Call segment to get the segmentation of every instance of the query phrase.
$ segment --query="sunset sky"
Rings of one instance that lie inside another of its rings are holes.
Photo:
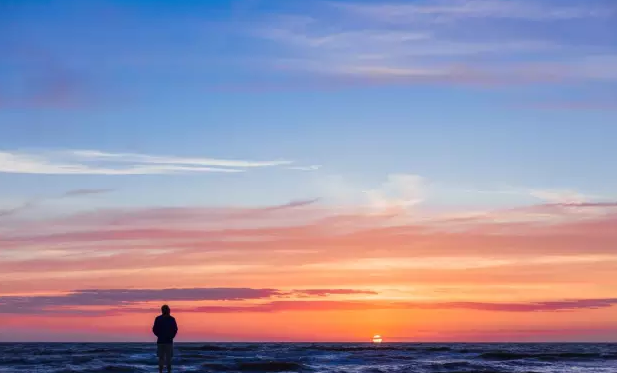
[[[178,341],[369,341],[376,333],[391,341],[617,341],[617,2],[610,0],[361,0],[56,1],[10,0],[0,2],[0,315],[0,341],[152,341],[151,324],[163,303],[169,304],[179,323]]]

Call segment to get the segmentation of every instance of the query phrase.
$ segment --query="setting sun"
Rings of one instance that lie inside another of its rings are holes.
[[[381,343],[383,339],[382,338],[380,335],[374,335],[372,339],[373,343],[379,344],[380,343]]]

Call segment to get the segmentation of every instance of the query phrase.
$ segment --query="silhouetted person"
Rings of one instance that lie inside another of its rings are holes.
[[[167,372],[171,372],[171,363],[173,355],[173,342],[178,330],[177,324],[175,318],[170,315],[170,307],[164,304],[161,308],[162,314],[156,317],[152,330],[154,334],[158,337],[157,342],[157,352],[159,367],[159,372],[162,373],[164,364],[167,368]]]

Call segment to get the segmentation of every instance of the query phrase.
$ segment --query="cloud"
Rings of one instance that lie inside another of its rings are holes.
[[[531,196],[544,200],[550,203],[563,204],[581,204],[589,201],[593,197],[591,196],[584,195],[576,191],[570,190],[531,190],[530,193]]]
[[[302,297],[324,297],[332,295],[376,295],[379,293],[375,291],[366,290],[346,289],[305,289],[301,290],[295,290],[289,294]]]
[[[468,302],[454,302],[439,304],[427,305],[427,307],[454,309],[466,309],[486,311],[513,312],[543,312],[566,311],[573,311],[583,309],[595,309],[612,307],[617,304],[617,298],[608,298],[606,299],[582,299],[574,300],[552,301],[525,303],[490,303]]]
[[[0,210],[0,218],[15,215],[29,209],[37,206],[42,202],[50,200],[67,198],[98,194],[108,193],[114,191],[111,189],[79,189],[68,191],[61,195],[43,198],[37,198],[27,201],[21,205],[10,209],[6,209]]]
[[[0,313],[41,313],[50,312],[54,313],[75,312],[75,307],[96,306],[104,306],[111,309],[107,311],[118,312],[127,307],[135,306],[141,303],[154,302],[219,301],[230,302],[264,299],[278,297],[301,296],[315,296],[322,297],[334,294],[377,294],[373,292],[343,289],[314,289],[287,291],[272,289],[235,288],[173,288],[169,289],[99,289],[77,290],[61,295],[9,296],[0,296]],[[93,313],[98,314],[99,310]]]
[[[319,178],[316,187],[328,202],[334,205],[341,205],[354,206],[366,209],[372,213],[385,214],[397,214],[408,213],[411,209],[424,201],[427,187],[425,179],[417,174],[389,174],[386,181],[375,186],[363,186],[359,182],[349,180],[339,175],[329,175]]]
[[[164,277],[169,273],[185,277],[190,273],[232,271],[240,278],[271,276],[322,276],[336,273],[357,282],[366,274],[372,274],[364,280],[394,277],[434,276],[443,280],[461,271],[480,278],[492,269],[501,276],[523,277],[534,268],[573,268],[589,265],[615,266],[616,259],[613,241],[617,239],[617,203],[601,203],[538,205],[490,212],[462,218],[429,213],[420,209],[402,220],[393,220],[393,216],[373,213],[344,215],[308,200],[257,209],[145,209],[134,212],[109,210],[22,225],[4,232],[0,238],[0,269],[6,281],[30,278],[41,279],[60,275],[87,278],[99,276],[128,276],[137,280],[151,277],[134,269],[146,270]]]
[[[554,101],[534,102],[521,104],[515,106],[532,109],[551,111],[583,111],[612,112],[617,111],[617,101],[611,100],[582,100],[574,101]]]
[[[64,295],[48,296],[0,296],[0,313],[11,314],[30,314],[35,313],[69,314],[78,313],[84,315],[135,313],[151,312],[151,307],[139,306],[143,302],[167,302],[206,301],[225,302],[252,301],[284,296],[285,292],[273,289],[227,288],[196,288],[194,289],[165,289],[159,290],[143,289],[78,290]],[[560,312],[593,309],[608,308],[617,304],[617,298],[604,298],[602,299],[582,299],[520,303],[470,302],[425,302],[358,300],[295,300],[271,301],[264,303],[251,303],[231,305],[214,305],[189,307],[183,306],[173,307],[175,313],[256,313],[346,311],[395,309],[408,310],[420,309],[431,310],[467,310],[501,312]],[[311,290],[295,291],[288,294],[322,297],[334,294],[354,295],[361,294],[376,294],[376,292],[346,290]],[[105,309],[83,309],[92,306],[105,307]]]
[[[425,188],[425,179],[419,175],[401,174],[390,174],[386,182],[378,189],[371,189],[365,191],[371,205],[378,211],[391,212],[394,210],[401,210],[406,211],[412,207],[420,203],[424,200]]]
[[[40,201],[38,200],[30,200],[16,207],[15,207],[8,209],[1,209],[0,212],[0,218],[10,216],[17,214],[34,206]]]
[[[177,174],[214,172],[231,173],[242,172],[249,168],[282,166],[291,164],[291,161],[262,161],[230,160],[203,158],[186,158],[171,156],[158,156],[124,153],[110,153],[87,150],[69,150],[64,151],[32,153],[0,151],[0,173],[48,174],[53,175],[77,175],[81,174],[98,175],[130,175]]]
[[[252,33],[255,37],[275,43],[282,48],[270,60],[275,68],[311,74],[310,85],[321,79],[335,86],[353,83],[364,84],[444,84],[494,86],[538,83],[549,84],[576,81],[617,81],[614,41],[605,39],[606,30],[598,27],[586,27],[595,22],[610,22],[616,18],[617,13],[610,2],[599,0],[573,5],[558,1],[502,0],[446,0],[442,1],[395,2],[330,2],[301,18],[284,15],[269,18]],[[572,29],[585,30],[576,35],[576,43],[548,25],[569,24]]]
[[[444,0],[428,1],[424,0],[409,4],[397,2],[361,3],[329,3],[340,10],[369,18],[398,23],[410,23],[420,21],[440,22],[464,20],[472,18],[518,19],[538,21],[555,20],[568,20],[582,18],[600,18],[609,17],[614,14],[614,9],[607,6],[598,6],[599,2],[591,2],[574,6],[560,2],[541,0],[510,0],[506,1],[498,0]]]
[[[319,201],[319,199],[310,199],[308,200],[302,200],[292,201],[286,204],[256,209],[252,211],[260,213],[287,209],[294,208],[309,206]]]
[[[229,288],[189,288],[185,289],[105,289],[77,290],[64,295],[46,296],[0,296],[0,313],[33,313],[51,311],[58,307],[83,306],[105,306],[112,307],[127,306],[139,303],[155,301],[165,302],[172,301],[201,301],[208,300],[231,301],[268,298],[281,293],[277,290],[269,289]]]
[[[292,289],[325,289],[354,288],[369,289],[375,285],[402,283],[442,286],[458,281],[466,284],[482,282],[517,285],[535,282],[543,284],[594,283],[613,284],[607,274],[617,269],[617,252],[613,243],[617,238],[617,204],[612,201],[587,201],[580,203],[542,193],[543,200],[563,201],[519,206],[493,210],[461,211],[459,207],[440,206],[436,208],[419,202],[425,198],[427,182],[416,175],[394,175],[371,188],[357,187],[363,183],[343,182],[338,194],[358,199],[344,207],[326,198],[297,200],[282,204],[253,207],[219,207],[121,208],[89,211],[53,217],[27,216],[2,225],[0,233],[0,271],[3,275],[3,292],[70,290],[78,280],[83,288],[109,288],[188,287],[197,276],[207,275],[212,284],[227,286],[243,286],[248,283],[270,288],[273,278],[277,286]],[[603,289],[565,295],[608,297]],[[95,189],[70,191],[64,194],[76,197],[101,192]]]
[[[398,309],[409,310],[419,309],[434,310],[467,310],[501,312],[558,312],[591,309],[608,308],[617,304],[617,299],[613,298],[605,299],[585,299],[522,303],[461,302],[386,302],[364,301],[276,301],[254,305],[238,306],[208,306],[182,309],[182,312],[219,313],[264,313],[310,311],[316,312],[323,311],[347,311],[370,310]]]
[[[309,166],[295,166],[289,167],[287,168],[291,170],[308,171],[314,171],[318,170],[323,166],[319,165],[313,165]]]
[[[206,158],[186,158],[170,156],[157,156],[129,153],[111,153],[89,150],[74,150],[72,151],[64,151],[67,155],[90,161],[95,160],[108,160],[114,162],[121,162],[141,164],[173,165],[190,166],[204,166],[227,167],[249,168],[256,167],[266,167],[288,165],[292,163],[291,161],[258,161],[236,160],[229,160]]]
[[[98,194],[108,193],[113,191],[113,189],[75,189],[77,190],[73,190],[67,191],[64,195],[65,197],[69,197],[80,196]]]

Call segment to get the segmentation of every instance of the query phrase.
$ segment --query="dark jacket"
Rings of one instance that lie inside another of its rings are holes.
[[[154,334],[158,337],[157,344],[169,344],[173,343],[173,340],[177,333],[178,329],[177,324],[175,318],[169,315],[160,315],[156,317],[152,330]]]

